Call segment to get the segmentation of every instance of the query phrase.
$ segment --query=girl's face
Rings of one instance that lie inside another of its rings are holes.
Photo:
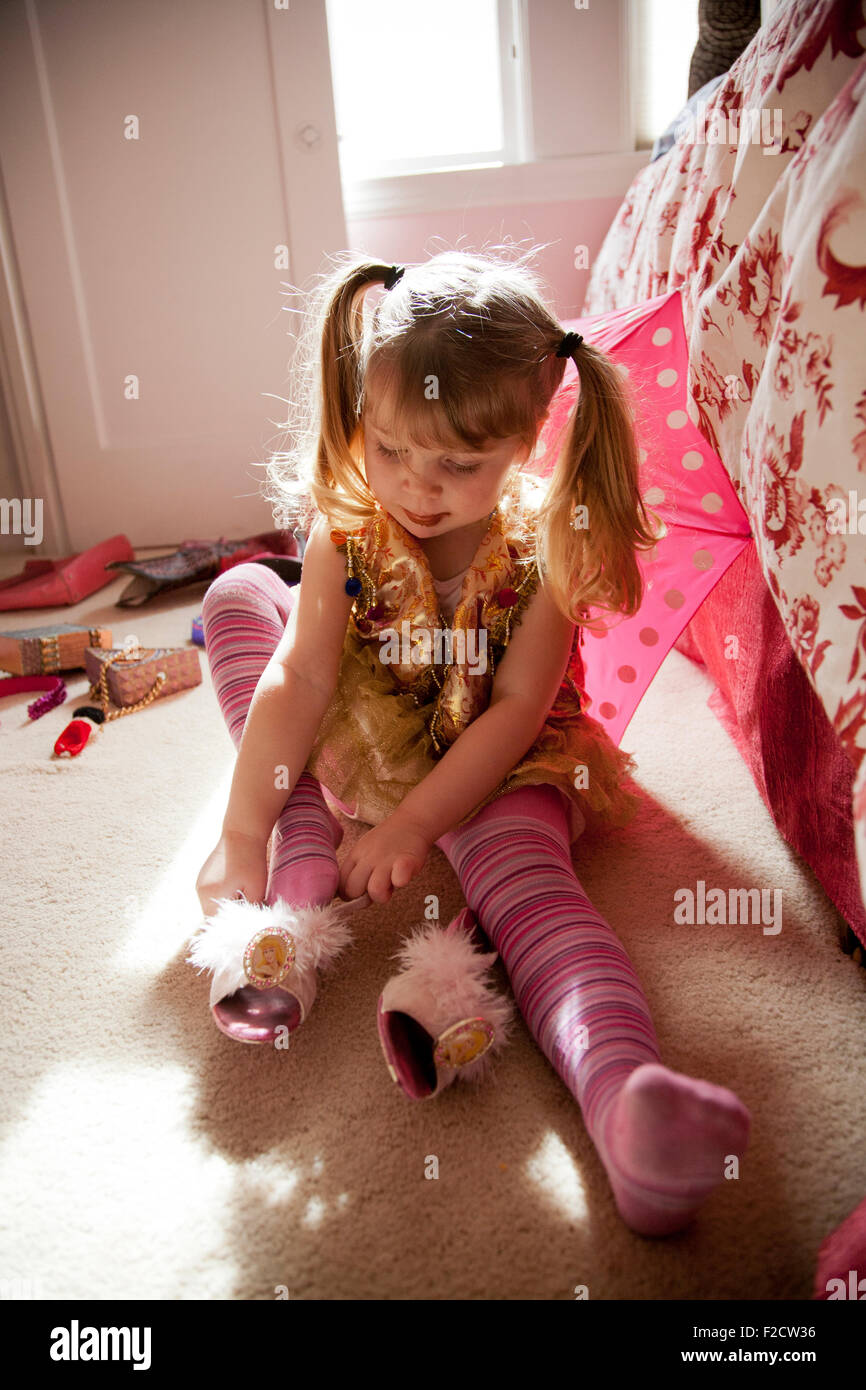
[[[519,437],[491,441],[479,450],[421,449],[394,438],[387,430],[388,420],[381,417],[381,409],[371,402],[363,418],[364,455],[367,483],[380,505],[414,536],[421,539],[444,534],[486,519],[496,506],[511,468],[529,456],[530,450],[521,449]]]

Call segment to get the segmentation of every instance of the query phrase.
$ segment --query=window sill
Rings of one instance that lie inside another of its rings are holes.
[[[537,162],[377,178],[344,185],[343,193],[345,216],[350,221],[381,217],[482,206],[622,197],[638,171],[650,161],[651,150],[642,150],[541,160]]]

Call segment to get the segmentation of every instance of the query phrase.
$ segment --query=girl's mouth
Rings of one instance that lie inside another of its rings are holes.
[[[404,508],[405,515],[414,523],[418,525],[429,526],[433,526],[439,523],[448,513],[441,513],[428,516],[422,516],[416,515]]]

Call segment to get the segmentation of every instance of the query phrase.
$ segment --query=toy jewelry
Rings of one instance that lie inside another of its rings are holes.
[[[144,708],[157,698],[167,679],[166,671],[160,670],[150,691],[141,699],[133,704],[110,710],[110,700],[107,683],[108,670],[114,664],[124,662],[139,662],[142,657],[142,650],[136,638],[126,640],[123,649],[103,662],[98,681],[91,686],[88,697],[99,701],[103,708],[86,705],[75,710],[73,719],[57,739],[54,746],[54,755],[59,756],[66,754],[71,757],[78,756],[86,745],[94,728],[102,728],[106,723]]]
[[[67,689],[64,681],[60,676],[46,675],[23,675],[7,677],[0,682],[0,698],[6,695],[39,690],[48,692],[27,706],[30,720],[36,720],[64,701],[67,696]]]

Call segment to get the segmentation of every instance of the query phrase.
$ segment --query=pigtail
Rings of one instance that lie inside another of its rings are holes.
[[[657,540],[640,494],[638,453],[630,397],[619,370],[607,355],[584,340],[574,356],[579,374],[579,397],[561,438],[558,459],[538,514],[537,553],[542,571],[557,605],[576,623],[586,623],[585,610],[589,605],[631,617],[640,607],[644,589],[635,551],[651,548]]]
[[[388,268],[366,262],[349,269],[337,280],[321,314],[320,381],[320,431],[311,482],[311,495],[316,506],[338,525],[345,524],[350,530],[369,518],[376,503],[368,489],[358,462],[359,427],[362,395],[361,360],[364,327],[363,312],[363,293],[384,276]],[[337,499],[334,494],[338,481],[341,496]]]
[[[375,513],[376,501],[368,488],[359,462],[361,453],[360,419],[363,381],[364,293],[384,281],[391,267],[375,261],[353,259],[338,266],[304,297],[304,308],[291,371],[291,390],[286,430],[293,437],[291,449],[272,451],[266,465],[268,483],[262,495],[273,504],[276,524],[284,528],[298,522],[305,532],[318,514],[323,514],[332,526],[351,530],[366,522]]]

